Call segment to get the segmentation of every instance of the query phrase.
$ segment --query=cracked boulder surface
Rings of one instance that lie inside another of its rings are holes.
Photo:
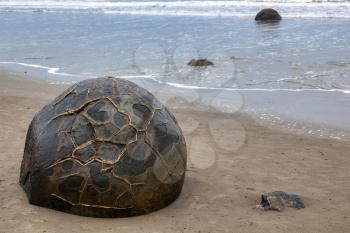
[[[28,129],[20,175],[20,183],[27,195],[30,203],[41,206],[83,216],[98,217],[124,217],[145,214],[167,206],[177,198],[181,191],[185,175],[187,157],[185,140],[175,118],[151,93],[131,82],[110,77],[84,80],[69,88],[35,115]]]

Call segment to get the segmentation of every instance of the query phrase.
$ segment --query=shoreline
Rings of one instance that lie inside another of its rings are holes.
[[[350,216],[349,195],[350,191],[349,158],[350,145],[346,142],[275,131],[259,124],[253,119],[244,114],[187,109],[177,109],[172,107],[179,103],[169,102],[169,106],[183,130],[186,139],[188,152],[188,169],[183,190],[179,198],[166,208],[144,216],[119,219],[97,219],[71,215],[35,206],[29,204],[25,195],[18,183],[19,170],[27,128],[34,114],[65,89],[66,85],[51,85],[44,81],[23,79],[23,75],[5,72],[0,73],[0,160],[0,232],[26,232],[30,233],[45,232],[116,232],[209,232],[289,232],[293,233],[308,232],[348,232],[350,228],[348,216]],[[255,209],[262,193],[276,190],[281,190],[300,194],[305,200],[306,208],[302,210],[289,209],[283,212],[266,212]]]
[[[48,80],[50,84],[70,85],[78,81],[89,78],[97,78],[99,75],[86,75],[80,74],[62,73],[58,71],[62,68],[54,67],[49,67],[41,65],[29,63],[16,62],[0,61],[0,66],[0,70],[4,70],[10,72],[17,72],[19,75],[22,71],[27,72],[32,69],[33,73],[32,78],[37,79],[39,78]],[[282,91],[289,92],[336,92],[347,95],[350,95],[350,89],[343,89],[335,88],[331,89],[317,88],[298,88],[294,89],[290,88],[234,88],[218,87],[196,86],[183,84],[179,83],[165,82],[155,79],[155,75],[150,75],[134,74],[126,75],[125,74],[118,77],[130,80],[137,79],[143,80],[141,79],[150,80],[156,82],[161,85],[168,85],[172,87],[177,88],[196,90],[211,90],[234,91],[247,91],[278,92]],[[61,77],[78,78],[74,80],[67,80],[57,81],[53,78],[54,76],[63,78]],[[1,67],[2,65],[25,67],[29,69],[16,69],[8,68]],[[46,70],[48,72],[42,72],[36,71],[33,69]]]
[[[299,90],[289,89],[284,90],[266,89],[253,89],[203,88],[187,88],[180,84],[173,85],[166,82],[162,82],[152,78],[142,78],[142,76],[132,76],[130,79],[125,76],[119,76],[133,82],[134,82],[150,91],[160,99],[165,105],[169,100],[173,108],[185,110],[191,109],[210,112],[215,111],[227,113],[240,113],[254,119],[262,125],[281,132],[327,138],[345,141],[350,141],[350,123],[347,117],[350,113],[350,108],[345,107],[350,105],[350,95],[344,90],[313,90],[303,89]],[[8,73],[23,80],[24,79],[35,82],[43,82],[55,89],[55,85],[61,88],[66,88],[78,81],[54,81],[49,74],[45,75],[40,75],[36,72],[7,69],[0,69],[0,73],[3,72]],[[286,104],[290,110],[291,107],[295,109],[286,111]],[[85,79],[94,77],[85,77]]]

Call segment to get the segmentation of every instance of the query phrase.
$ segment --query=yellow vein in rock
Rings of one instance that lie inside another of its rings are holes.
[[[80,203],[74,203],[56,194],[53,193],[51,194],[50,195],[60,199],[65,202],[68,203],[73,206],[80,206],[89,207],[98,208],[109,209],[122,210],[134,208],[132,207],[134,206],[122,208],[118,207],[113,207],[101,205],[96,205]]]

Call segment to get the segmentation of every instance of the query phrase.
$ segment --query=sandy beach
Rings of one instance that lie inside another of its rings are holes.
[[[18,183],[20,166],[27,128],[34,114],[68,86],[62,85],[51,85],[43,81],[31,79],[18,74],[2,71],[0,75],[0,174],[0,232],[116,232],[120,233],[129,232],[243,232],[302,232],[306,233],[323,232],[350,232],[350,174],[348,169],[350,165],[349,155],[350,147],[349,142],[300,136],[273,131],[257,123],[249,117],[238,114],[228,114],[190,110],[173,110],[184,132],[188,146],[189,164],[183,190],[179,198],[171,205],[159,211],[143,216],[119,219],[101,219],[81,217],[35,206],[28,204],[25,194]],[[281,190],[299,194],[304,198],[306,208],[301,210],[289,209],[283,212],[266,212],[256,209],[261,193],[276,190]]]

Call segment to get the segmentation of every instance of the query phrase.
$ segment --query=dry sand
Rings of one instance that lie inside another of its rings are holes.
[[[326,232],[343,233],[350,232],[350,144],[345,142],[298,136],[270,130],[257,124],[248,117],[244,116],[185,110],[173,110],[186,135],[189,154],[189,165],[182,194],[177,201],[162,210],[143,216],[120,219],[99,219],[76,216],[52,210],[29,205],[25,195],[18,183],[20,165],[27,127],[34,114],[67,86],[50,85],[42,81],[32,81],[14,73],[0,72],[0,213],[0,232],[95,232],[141,233],[160,232],[248,232],[286,232],[307,233]],[[304,197],[306,208],[301,210],[289,209],[284,212],[266,212],[255,209],[262,192],[281,190],[297,193]]]

